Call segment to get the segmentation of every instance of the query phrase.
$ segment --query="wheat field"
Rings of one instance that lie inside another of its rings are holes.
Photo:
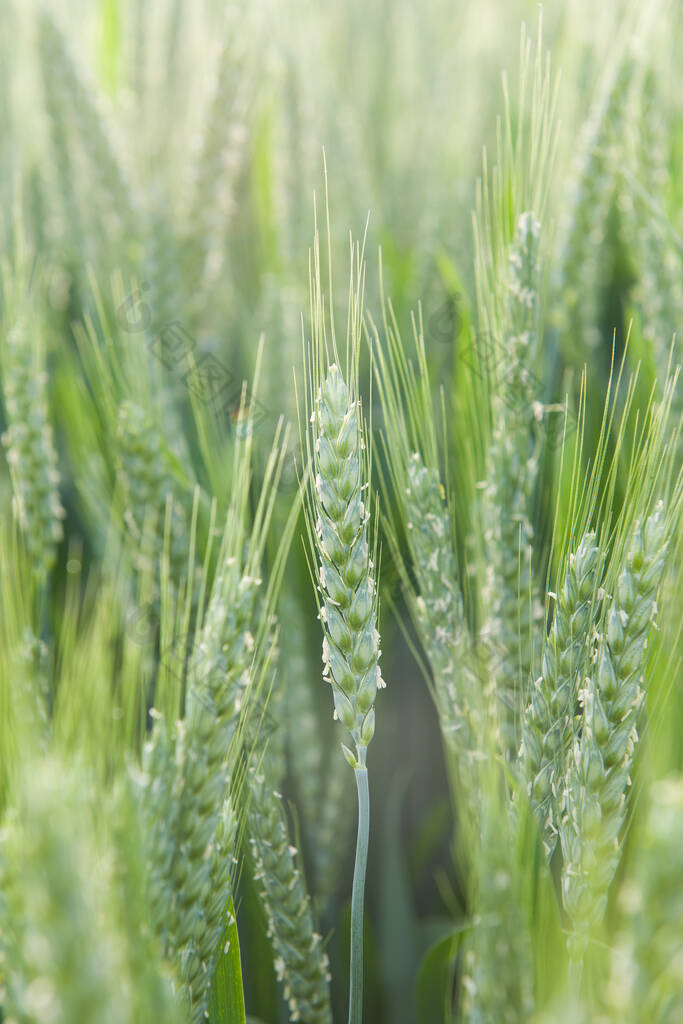
[[[219,3],[215,0],[0,0],[0,1021],[4,1024],[333,1024],[593,1024],[673,1024],[683,1019],[683,605],[681,588],[683,252],[683,8],[678,0],[536,3],[527,0]]]

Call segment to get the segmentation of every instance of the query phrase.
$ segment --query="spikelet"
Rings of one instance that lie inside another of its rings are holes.
[[[368,512],[363,499],[363,443],[357,403],[353,399],[337,365],[331,364],[318,394],[314,415],[317,437],[315,447],[315,478],[316,544],[320,562],[319,575],[322,598],[321,617],[324,632],[323,649],[324,676],[332,687],[336,718],[350,731],[356,746],[358,762],[364,766],[367,747],[374,733],[374,706],[377,690],[384,686],[379,667],[379,635],[377,629],[377,596],[373,565],[368,544]]]
[[[638,740],[637,719],[643,696],[643,664],[646,645],[656,606],[655,598],[663,573],[668,545],[665,520],[660,506],[644,525],[638,525],[608,613],[606,631],[600,640],[596,672],[587,681],[583,697],[583,718],[568,767],[565,797],[566,811],[560,829],[563,858],[562,892],[564,905],[575,929],[569,941],[570,957],[580,964],[591,931],[601,922],[605,912],[608,889],[620,860],[620,835],[625,816],[629,776]]]
[[[595,613],[593,607],[599,583],[600,553],[593,532],[584,535],[575,553],[569,556],[562,589],[556,598],[553,622],[544,647],[541,676],[535,681],[523,723],[523,735],[520,759],[530,799],[541,829],[546,852],[549,858],[556,847],[567,753],[573,735],[574,711],[579,692],[582,669],[589,653],[589,645]]]
[[[62,537],[62,520],[65,514],[59,498],[59,475],[52,431],[48,414],[47,378],[42,337],[36,325],[26,316],[20,315],[5,336],[2,351],[2,370],[4,399],[8,426],[2,437],[12,478],[15,516],[22,530],[36,579],[43,583],[55,562],[57,546]]]

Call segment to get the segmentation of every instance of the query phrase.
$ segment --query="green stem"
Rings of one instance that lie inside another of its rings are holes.
[[[579,1001],[583,971],[583,956],[579,959],[572,957],[569,962],[568,971],[569,986],[570,992]]]
[[[368,775],[366,766],[354,768],[357,784],[359,814],[352,896],[351,921],[349,1019],[349,1024],[362,1024],[363,1002],[363,922],[364,892],[369,836],[369,817],[370,813]]]

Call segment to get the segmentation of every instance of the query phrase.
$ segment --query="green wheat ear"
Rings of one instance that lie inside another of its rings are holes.
[[[324,678],[331,684],[336,717],[350,732],[356,747],[356,757],[345,747],[346,757],[354,767],[365,765],[367,747],[374,733],[374,704],[378,689],[384,686],[379,667],[379,635],[377,629],[377,593],[367,534],[368,511],[362,498],[364,487],[361,471],[363,443],[357,404],[353,399],[337,365],[332,363],[319,392],[313,420],[317,428],[315,451],[316,539],[320,558],[319,577],[322,596],[321,617],[324,632],[323,651]]]
[[[94,824],[98,816],[90,781],[84,771],[66,767],[52,755],[30,766],[16,785],[14,806],[0,831],[0,945],[3,983],[2,1002],[6,1020],[34,1024],[48,1020],[61,1024],[77,1021],[125,1024],[156,1018],[160,1011],[171,1024],[179,1024],[181,1015],[154,944],[137,931],[127,931],[130,921],[143,928],[142,917],[135,906],[122,910],[124,892],[140,902],[141,894],[133,882],[140,851],[112,841],[105,821]],[[144,953],[144,963],[136,961],[135,950]]]
[[[636,526],[622,572],[619,577],[598,648],[596,668],[585,683],[581,731],[575,742],[567,774],[564,798],[566,812],[559,827],[563,858],[562,890],[563,902],[575,929],[569,941],[570,956],[579,969],[592,931],[602,920],[606,908],[608,889],[620,860],[620,836],[626,813],[630,772],[638,742],[637,722],[646,687],[643,671],[645,651],[656,608],[656,595],[663,575],[669,543],[667,524],[661,505],[645,523]]]
[[[258,729],[251,741],[251,755],[246,777],[247,823],[254,878],[268,922],[268,935],[273,949],[275,970],[289,1008],[291,1021],[309,1021],[313,1024],[332,1024],[329,986],[329,965],[320,934],[315,930],[313,913],[296,846],[292,844],[281,794],[278,790],[284,771],[284,716],[286,696],[278,670],[279,655],[274,630],[271,651],[273,683],[268,694],[265,710],[254,715]]]
[[[544,648],[541,674],[534,684],[523,724],[523,737],[520,757],[530,799],[542,830],[546,852],[550,857],[556,846],[560,819],[561,790],[566,752],[572,737],[574,712],[580,686],[581,673],[589,653],[588,647],[594,615],[593,608],[600,579],[600,550],[593,532],[587,532],[575,552],[570,555],[562,587],[557,595],[553,623]]]
[[[48,573],[55,563],[57,546],[62,537],[62,520],[65,514],[60,501],[57,458],[48,410],[46,359],[40,329],[27,315],[19,315],[4,337],[1,356],[4,399],[8,426],[2,437],[13,483],[15,515],[22,530],[33,565],[33,571],[38,581],[45,582]]]
[[[533,212],[521,213],[509,253],[508,303],[505,330],[505,381],[497,382],[492,397],[493,426],[484,503],[487,560],[491,566],[484,603],[489,614],[483,632],[501,654],[496,672],[497,709],[502,749],[509,758],[519,749],[521,708],[530,682],[534,628],[543,616],[534,578],[534,532],[532,520],[540,452],[542,408],[533,371],[539,356],[541,285],[539,246],[541,227]]]
[[[623,930],[612,952],[612,977],[617,983],[609,985],[609,1006],[614,1020],[652,1020],[670,1022],[683,1018],[683,989],[680,982],[681,923],[683,919],[683,891],[680,884],[680,852],[683,847],[683,775],[674,771],[648,788],[645,819],[638,831],[638,845],[633,850],[634,870],[620,890],[618,902],[623,913]]]
[[[323,675],[332,688],[336,718],[347,728],[355,743],[355,753],[342,743],[345,756],[355,771],[359,798],[359,822],[352,908],[351,973],[349,1024],[359,1024],[362,1019],[362,907],[369,834],[369,798],[366,762],[367,748],[375,732],[374,706],[377,690],[384,686],[379,667],[379,634],[377,630],[377,592],[367,535],[368,513],[361,495],[365,487],[361,472],[363,447],[357,400],[353,399],[337,365],[332,363],[318,393],[313,419],[316,429],[314,507],[317,513],[315,528],[316,546],[320,561],[318,576],[322,599],[320,615],[323,626]]]
[[[369,792],[366,756],[375,728],[375,698],[384,685],[379,666],[378,597],[374,562],[369,541],[369,518],[370,456],[364,438],[358,393],[358,365],[363,313],[364,266],[361,247],[351,247],[352,268],[346,342],[346,379],[340,368],[332,313],[328,316],[333,359],[329,359],[328,323],[321,283],[319,240],[315,235],[311,296],[313,346],[307,364],[307,417],[313,430],[306,430],[306,445],[312,470],[307,507],[307,525],[313,553],[323,635],[323,676],[333,690],[334,716],[349,732],[356,750],[342,744],[343,753],[355,772],[359,804],[359,814],[351,916],[351,972],[349,1004],[349,1024],[360,1024],[362,1019],[363,953],[363,904],[369,833]]]

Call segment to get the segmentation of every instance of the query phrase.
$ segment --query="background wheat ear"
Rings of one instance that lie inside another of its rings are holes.
[[[384,502],[383,528],[401,580],[401,588],[430,667],[426,677],[436,703],[451,782],[457,804],[462,803],[461,826],[476,816],[477,798],[475,762],[478,739],[482,734],[481,684],[476,671],[476,658],[462,590],[463,572],[458,562],[454,534],[454,510],[448,475],[443,468],[439,452],[437,414],[432,399],[421,315],[413,320],[413,349],[403,342],[390,302],[386,300],[382,325],[384,335],[368,316],[368,332],[374,360],[375,378],[384,420],[381,440],[385,457],[379,464]]]
[[[61,1024],[69,1020],[130,1021],[154,1015],[161,1006],[173,1023],[183,1019],[155,944],[146,942],[143,933],[128,930],[118,913],[122,905],[119,870],[130,882],[134,874],[129,847],[117,846],[102,819],[95,830],[90,823],[99,816],[84,771],[68,768],[53,754],[28,770],[18,787],[16,807],[0,832],[0,871],[2,895],[0,899],[0,948],[3,954],[3,1006],[11,1019],[33,1022],[49,1018]],[[131,887],[128,894],[140,900],[142,893]],[[137,960],[134,951],[135,943],[145,958]],[[129,911],[135,916],[135,901]]]
[[[247,827],[254,878],[268,922],[268,935],[273,948],[275,970],[288,1006],[290,1020],[309,1020],[314,1024],[331,1024],[332,1018],[329,989],[329,963],[320,935],[315,928],[313,911],[297,848],[292,842],[280,790],[284,773],[284,733],[283,722],[288,694],[283,688],[279,672],[279,652],[274,628],[268,667],[268,676],[271,682],[250,727],[249,756],[245,784],[247,792]]]
[[[35,311],[29,288],[29,254],[22,249],[16,254],[13,268],[5,262],[2,269],[3,310],[0,325],[0,364],[3,398],[7,426],[1,438],[11,475],[14,495],[13,504],[14,513],[21,528],[39,586],[44,588],[56,558],[58,545],[63,535],[62,521],[65,515],[60,496],[60,477],[49,403],[45,325]]]
[[[564,801],[565,812],[560,829],[563,857],[562,897],[575,931],[569,941],[569,951],[576,970],[579,970],[591,933],[604,917],[608,890],[620,859],[620,835],[627,808],[630,773],[638,741],[638,717],[645,695],[644,656],[656,609],[656,597],[665,567],[669,544],[668,519],[661,504],[645,522],[636,524],[606,617],[604,630],[599,641],[595,669],[588,675],[583,694],[583,718],[566,774]]]

